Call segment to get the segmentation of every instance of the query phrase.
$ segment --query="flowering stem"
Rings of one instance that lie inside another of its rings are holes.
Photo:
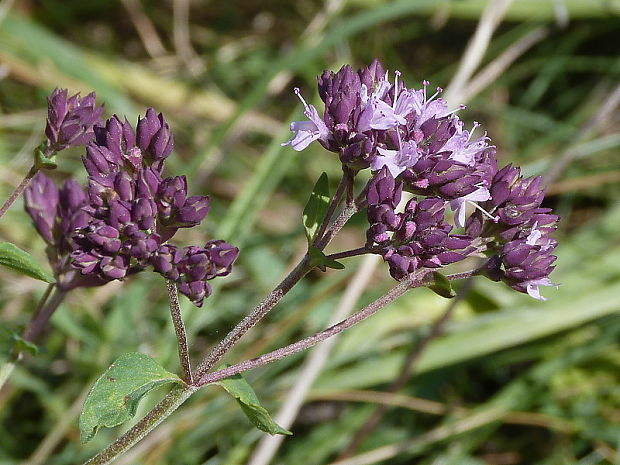
[[[66,296],[66,291],[61,290],[55,285],[54,291],[49,300],[42,306],[35,311],[22,336],[23,339],[27,341],[32,342],[36,340],[46,326],[54,312],[55,312]]]
[[[405,293],[408,289],[422,285],[423,277],[417,280],[409,279],[402,281],[385,295],[367,306],[358,313],[327,329],[302,340],[254,359],[249,360],[216,372],[194,376],[198,381],[193,384],[174,387],[158,405],[129,430],[101,452],[87,461],[83,465],[107,465],[129,449],[147,435],[202,386],[251,369],[270,363],[308,348],[342,331],[367,318],[389,303]],[[210,366],[206,362],[212,365],[217,362],[212,355],[219,352],[214,352],[203,362],[204,366]],[[225,340],[235,332],[234,329]],[[196,373],[201,372],[199,367]]]
[[[195,372],[193,385],[177,386],[152,410],[132,428],[120,437],[103,451],[84,463],[84,465],[105,465],[110,463],[138,442],[170,415],[197,390],[203,386],[220,380],[230,376],[256,368],[281,359],[309,348],[328,338],[341,332],[366,319],[405,293],[410,289],[427,284],[426,276],[428,272],[426,270],[419,276],[413,276],[400,282],[387,293],[348,318],[314,335],[256,358],[248,360],[212,373],[207,372],[220,359],[218,355],[224,347],[230,348],[242,334],[238,329],[243,321],[214,349]],[[297,282],[306,271],[308,260],[307,255],[295,269],[277,288],[281,291],[291,284],[291,280],[297,276]],[[271,309],[275,303],[267,306],[268,297],[262,304]],[[273,292],[270,296],[277,297]],[[262,308],[260,303],[256,308]]]
[[[486,264],[486,261],[483,265],[477,268],[467,271],[464,272],[447,275],[445,276],[449,280],[454,280],[465,279],[470,278],[474,276],[480,275]]]
[[[388,388],[385,393],[396,393],[406,386],[421,356],[432,341],[442,334],[445,326],[452,316],[457,305],[469,294],[473,281],[470,276],[464,284],[459,293],[450,303],[442,315],[433,322],[427,335],[420,341],[413,344],[402,366],[401,372]],[[376,428],[390,405],[384,404],[378,404],[372,414],[356,433],[353,438],[343,452],[339,455],[338,460],[351,457],[363,442]]]
[[[359,248],[327,255],[327,258],[335,260],[357,256],[369,253],[371,252],[365,247],[361,247]]]
[[[359,211],[363,207],[359,206],[357,202],[352,203],[348,204],[321,238],[316,240],[315,244],[318,249],[322,250],[328,245],[331,240],[342,228],[353,215]]]
[[[179,358],[183,372],[183,378],[186,383],[191,384],[193,383],[193,379],[189,354],[186,331],[181,312],[178,297],[178,293],[176,285],[173,281],[166,279],[167,288],[170,305],[170,309],[173,322],[178,343]]]
[[[258,323],[286,294],[296,284],[310,271],[311,268],[308,254],[306,254],[293,270],[289,273],[277,287],[271,292],[242,320],[229,332],[207,356],[198,367],[194,374],[194,379],[199,379],[207,373],[221,358],[225,353],[229,351],[244,334]]]
[[[387,293],[348,318],[320,332],[289,345],[255,358],[251,359],[212,373],[207,373],[196,382],[196,386],[203,386],[220,380],[273,362],[307,349],[332,336],[336,335],[371,316],[385,306],[404,294],[411,288],[418,287],[423,284],[425,273],[418,278],[409,278],[400,282]]]
[[[312,268],[308,253],[270,294],[253,309],[251,313],[236,325],[227,335],[207,356],[200,364],[193,375],[194,379],[200,379],[220,360],[225,353],[229,351],[244,334],[258,323]],[[323,250],[346,223],[359,209],[358,205],[363,203],[366,198],[358,197],[355,202],[348,204],[338,217],[322,236],[318,235],[314,245],[320,250]],[[332,214],[341,199],[346,187],[353,182],[350,174],[346,170],[328,209]],[[327,213],[325,223],[327,224],[331,214]]]
[[[348,186],[352,184],[352,177],[349,169],[345,166],[343,166],[343,175],[341,178],[335,193],[330,202],[325,216],[322,221],[322,222],[317,231],[314,243],[315,246],[325,232],[336,209],[343,197],[344,193],[348,190]]]
[[[15,201],[19,197],[39,170],[33,165],[27,174],[4,204],[0,209],[0,219]]]

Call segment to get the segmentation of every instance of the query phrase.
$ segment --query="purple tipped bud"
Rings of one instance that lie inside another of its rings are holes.
[[[119,254],[113,257],[106,256],[102,258],[99,266],[103,275],[107,278],[112,279],[121,279],[126,276],[129,263],[128,257]]]
[[[213,277],[218,276],[227,276],[231,271],[232,265],[237,258],[239,253],[239,249],[222,240],[208,241],[205,247],[210,259],[214,266],[213,273]]]
[[[59,192],[55,183],[40,171],[33,179],[24,192],[24,199],[25,207],[34,222],[38,232],[48,244],[55,244],[54,231],[59,201]]]
[[[402,182],[396,182],[387,167],[384,167],[369,181],[367,195],[367,201],[369,205],[387,204],[394,208],[397,206],[401,199],[402,187]]]
[[[170,220],[186,202],[187,188],[187,181],[185,176],[179,176],[164,179],[160,185],[157,194],[157,204],[160,217],[166,221]]]
[[[174,280],[175,281],[179,279],[179,273],[178,266],[183,257],[183,252],[173,245],[165,244],[158,248],[151,258],[150,261],[156,272],[161,274],[168,279]]]
[[[153,162],[160,162],[167,158],[172,151],[174,146],[173,136],[166,121],[161,113],[158,116],[153,108],[148,108],[144,118],[139,118],[137,126],[137,142],[139,147],[144,151],[146,156]]]
[[[80,99],[79,93],[68,98],[68,90],[56,88],[48,98],[48,117],[45,132],[48,139],[48,155],[70,147],[85,145],[94,137],[93,126],[100,121],[103,110],[103,106],[97,106],[94,92]]]
[[[102,222],[96,224],[92,224],[86,228],[86,231],[83,236],[95,247],[101,249],[104,253],[113,254],[119,251],[121,246],[120,235],[118,230]]]
[[[193,196],[188,198],[183,207],[179,209],[178,213],[175,218],[175,224],[182,227],[191,227],[199,224],[206,216],[209,210],[209,200],[208,196]]]
[[[156,206],[153,200],[145,198],[140,198],[133,202],[131,213],[131,220],[138,225],[141,230],[149,230],[155,227]]]
[[[204,299],[210,295],[212,291],[211,286],[205,281],[194,281],[190,282],[182,282],[178,284],[178,288],[179,292],[188,297],[197,307],[201,307],[203,303]]]

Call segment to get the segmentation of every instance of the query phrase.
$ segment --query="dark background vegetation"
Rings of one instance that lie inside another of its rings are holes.
[[[314,465],[333,462],[372,411],[372,400],[401,402],[387,410],[375,432],[357,449],[358,454],[386,447],[393,452],[382,464],[620,464],[620,202],[620,112],[603,110],[620,81],[620,3],[612,0],[516,0],[496,30],[478,70],[496,62],[535,30],[541,37],[467,101],[468,109],[459,114],[470,124],[479,120],[497,147],[501,163],[519,163],[528,175],[554,173],[546,202],[562,216],[555,281],[562,286],[543,290],[549,301],[541,303],[480,277],[442,334],[427,347],[407,385],[396,395],[380,396],[401,371],[404,356],[427,332],[449,303],[427,290],[413,291],[341,338],[310,392],[309,397],[273,463]],[[108,111],[134,117],[149,105],[165,113],[175,134],[176,150],[168,165],[168,175],[188,174],[192,192],[211,195],[213,208],[204,225],[179,235],[183,243],[200,243],[217,236],[243,248],[234,272],[200,310],[182,302],[196,359],[258,301],[305,251],[300,214],[315,179],[325,170],[335,182],[340,170],[338,160],[315,144],[300,154],[279,146],[288,136],[288,121],[301,115],[292,87],[298,86],[309,100],[318,101],[314,78],[325,68],[337,70],[344,62],[361,67],[378,56],[389,69],[399,69],[410,87],[428,78],[433,85],[447,86],[458,67],[487,2],[479,1],[396,1],[376,0],[322,1],[193,0],[186,18],[183,0],[76,1],[72,0],[8,1],[0,2],[0,192],[5,199],[30,166],[30,153],[43,137],[46,95],[56,86],[84,92],[95,90]],[[0,395],[0,464],[78,464],[116,438],[123,429],[102,430],[90,444],[80,445],[77,420],[83,398],[95,378],[121,353],[137,350],[149,354],[171,371],[179,368],[162,278],[146,273],[123,282],[72,293],[54,316],[38,356],[25,359]],[[209,386],[118,464],[246,464],[260,436],[219,388]],[[350,259],[344,272],[312,273],[225,361],[231,362],[259,354],[322,329],[328,321],[360,260]],[[27,322],[45,284],[0,269],[0,326],[18,332]],[[286,399],[305,353],[247,374],[261,399],[274,413]],[[0,237],[24,247],[44,262],[44,247],[19,201],[0,222]],[[393,285],[384,266],[378,266],[357,307],[367,303]],[[79,150],[63,154],[55,179],[74,175],[84,180]],[[361,216],[337,240],[332,250],[357,247],[364,241]],[[143,403],[139,416],[163,394],[160,390]]]

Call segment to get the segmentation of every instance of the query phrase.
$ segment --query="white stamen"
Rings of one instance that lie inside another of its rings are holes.
[[[295,87],[294,90],[295,93],[301,101],[307,111],[309,110],[309,106],[308,105],[302,96],[299,88]]]
[[[396,108],[396,104],[398,96],[398,79],[401,74],[401,72],[397,70],[395,70],[395,75],[394,94],[393,107],[394,111]]]
[[[494,222],[498,222],[498,218],[493,216],[475,202],[473,201],[467,200],[468,203],[472,205],[477,209],[479,210],[490,219]]]
[[[470,132],[468,136],[467,142],[471,142],[470,141],[475,131],[480,125],[480,123],[474,121],[473,126],[473,127]]]

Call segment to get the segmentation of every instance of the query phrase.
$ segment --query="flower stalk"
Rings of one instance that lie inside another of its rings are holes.
[[[188,347],[187,334],[181,312],[176,283],[166,278],[166,283],[168,294],[171,315],[178,343],[179,358],[183,373],[183,380],[188,384],[193,384],[193,379]]]
[[[4,215],[15,201],[23,192],[29,184],[30,182],[39,170],[34,164],[23,179],[10,196],[5,202],[0,209],[0,218]]]

